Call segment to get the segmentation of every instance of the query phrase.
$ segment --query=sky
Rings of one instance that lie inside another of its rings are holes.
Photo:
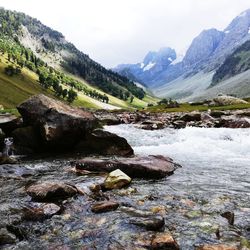
[[[43,23],[50,27],[63,33],[67,40],[73,43],[82,51],[98,62],[109,68],[122,63],[136,63],[141,62],[148,51],[156,51],[163,47],[171,47],[176,49],[177,53],[188,47],[191,43],[194,37],[198,35],[203,29],[215,28],[222,30],[230,23],[232,19],[250,7],[250,0],[70,0],[0,0],[0,6],[9,9],[23,12],[38,19]]]

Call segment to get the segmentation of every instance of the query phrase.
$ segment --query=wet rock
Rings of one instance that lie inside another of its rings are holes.
[[[164,127],[164,123],[163,123],[159,121],[146,120],[148,121],[143,121],[138,127],[145,130],[154,130],[163,129]]]
[[[113,113],[109,112],[110,113],[107,113],[103,111],[99,112],[97,111],[95,114],[95,115],[98,119],[103,125],[117,125],[122,123],[120,119]]]
[[[35,170],[29,169],[23,166],[19,165],[13,165],[5,164],[1,166],[0,167],[0,175],[1,177],[5,177],[9,178],[18,179],[18,177],[23,178],[31,176],[35,174]]]
[[[40,136],[47,150],[52,147],[54,151],[59,151],[63,150],[70,149],[74,146],[91,131],[98,126],[97,120],[92,113],[75,108],[69,106],[61,102],[48,97],[44,95],[40,94],[41,95],[34,96],[29,99],[21,104],[17,108],[21,115],[26,126],[31,126],[36,129]]]
[[[234,225],[234,216],[235,216],[233,212],[227,211],[222,213],[221,212],[221,216],[227,219],[229,224],[232,225]]]
[[[219,245],[206,245],[196,248],[196,250],[237,250],[239,249],[235,246]]]
[[[12,132],[12,137],[14,138],[15,146],[15,154],[22,155],[35,153],[33,152],[39,152],[41,148],[41,139],[38,132],[31,126],[26,127],[18,128]]]
[[[222,116],[226,115],[226,112],[217,110],[214,110],[210,112],[210,115],[215,118],[220,118]]]
[[[103,185],[105,189],[119,189],[126,186],[131,182],[131,178],[120,170],[121,169],[116,169],[118,170],[115,170],[110,173],[109,174],[105,180]]]
[[[28,205],[27,207],[23,208],[23,219],[28,220],[34,221],[38,221],[50,218],[54,215],[58,214],[61,210],[61,207],[55,204],[51,203],[33,203]]]
[[[0,129],[7,135],[5,136],[10,136],[11,132],[17,128],[22,126],[22,120],[19,118],[13,115],[9,114],[0,114]]]
[[[4,147],[4,140],[6,136],[2,130],[1,128],[0,130],[0,152],[2,152]]]
[[[130,223],[144,228],[147,230],[154,231],[161,231],[163,228],[165,224],[164,218],[160,216],[150,216],[152,217],[142,218],[134,218],[130,220]]]
[[[177,129],[185,128],[186,126],[186,122],[181,120],[177,120],[173,122],[172,123],[173,127]]]
[[[165,249],[178,250],[180,249],[177,243],[174,239],[170,233],[157,233],[152,241],[151,246],[152,249]]]
[[[31,196],[34,201],[54,201],[63,200],[73,196],[77,193],[77,189],[73,186],[65,183],[59,183],[61,182],[56,183],[52,182],[44,182],[44,183],[32,185],[31,186],[27,188],[26,192]]]
[[[0,165],[5,164],[13,164],[17,163],[17,160],[14,158],[4,155],[1,153],[0,154]]]
[[[182,120],[186,122],[195,121],[200,121],[201,119],[201,113],[196,112],[193,112],[185,114],[179,118],[181,119],[179,120]]]
[[[201,120],[207,122],[214,122],[215,120],[216,119],[207,113],[201,113]]]
[[[119,203],[112,201],[106,201],[102,202],[98,202],[92,205],[91,207],[91,211],[95,213],[100,213],[112,211],[116,210],[119,206]]]
[[[148,249],[152,249],[179,250],[179,246],[170,233],[166,232],[162,233],[158,233],[154,234],[146,232],[147,233],[141,233],[140,235],[135,242],[135,246],[140,247],[142,247]]]
[[[217,127],[235,128],[250,128],[250,119],[246,118],[242,118],[230,117],[229,118],[220,120],[220,121],[217,125]]]
[[[134,154],[133,150],[129,144],[128,143],[126,139],[117,135],[101,129],[97,129],[92,132],[92,133],[88,134],[84,140],[79,143],[76,147],[76,151],[80,152],[84,152],[86,154],[109,155],[127,156],[131,156]]]
[[[75,166],[75,169],[93,171],[106,172],[110,172],[116,169],[119,169],[131,177],[146,178],[153,179],[162,178],[166,176],[172,175],[176,169],[181,166],[175,163],[174,163],[172,159],[166,157],[160,156],[143,156],[141,157],[137,156],[132,158],[120,158],[112,159],[98,158],[100,159],[92,158],[85,158],[78,161],[72,162],[72,166]]]
[[[12,244],[16,242],[17,240],[16,236],[8,231],[6,228],[1,228],[0,231],[0,245],[8,244]]]

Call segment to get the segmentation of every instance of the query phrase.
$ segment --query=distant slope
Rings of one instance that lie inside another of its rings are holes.
[[[217,69],[213,77],[212,86],[214,86],[223,80],[229,79],[229,78],[238,74],[246,71],[250,69],[250,41],[247,41],[242,45],[235,50],[231,55],[227,57],[223,64]]]

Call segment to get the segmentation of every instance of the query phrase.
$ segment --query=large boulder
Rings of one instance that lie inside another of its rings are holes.
[[[218,127],[235,128],[250,128],[250,119],[248,118],[238,118],[233,116],[231,117],[221,119],[217,125],[215,126]]]
[[[101,129],[95,129],[94,131],[86,136],[86,138],[79,143],[76,148],[76,151],[80,152],[84,152],[85,154],[106,155],[130,156],[134,154],[133,150],[129,144],[128,143],[126,139],[117,135]]]
[[[187,113],[180,117],[180,120],[187,122],[196,121],[200,121],[201,119],[201,113],[197,112],[189,112],[191,113]]]
[[[36,129],[31,126],[26,127],[18,128],[12,132],[12,136],[14,140],[15,144],[14,150],[16,155],[32,154],[30,153],[38,152],[42,149],[41,146],[42,140],[41,142],[41,137],[38,131],[36,131]]]
[[[55,182],[57,183],[51,182],[44,182],[44,183],[32,185],[27,188],[26,192],[31,196],[34,201],[57,201],[66,199],[73,196],[78,193],[77,192],[77,188],[71,185],[61,182]]]
[[[221,95],[223,96],[219,96],[213,99],[213,104],[217,106],[217,105],[220,106],[230,105],[243,104],[247,104],[248,102],[242,99],[231,96]]]
[[[176,169],[181,166],[175,163],[174,163],[172,159],[162,156],[145,156],[141,157],[137,156],[132,158],[118,158],[114,159],[98,158],[100,159],[94,158],[86,158],[76,161],[72,162],[72,166],[74,166],[76,171],[79,170],[79,171],[84,170],[90,171],[109,172],[119,169],[131,177],[147,178],[152,179],[162,178],[166,176],[172,175]]]
[[[1,128],[0,131],[0,152],[2,152],[4,147],[4,143],[5,135],[3,131],[2,130]]]
[[[62,102],[55,100],[44,95],[40,94],[32,97],[17,107],[18,111],[22,115],[23,119],[25,125],[34,127],[40,133],[42,141],[46,147],[53,147],[53,150],[58,150],[58,151],[71,148],[91,131],[98,126],[97,120],[92,113],[76,108],[67,105]]]

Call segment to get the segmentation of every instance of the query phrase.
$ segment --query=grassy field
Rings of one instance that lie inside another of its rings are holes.
[[[4,106],[5,109],[13,109],[22,102],[27,99],[31,96],[41,93],[55,98],[52,90],[46,90],[41,87],[38,82],[38,76],[33,72],[25,68],[22,69],[22,74],[20,75],[8,76],[4,73],[4,69],[8,64],[6,56],[0,56],[0,104]],[[120,108],[127,109],[131,109],[135,108],[138,109],[147,107],[148,103],[155,103],[159,100],[148,95],[142,100],[137,99],[139,98],[135,98],[131,104],[129,101],[124,101],[110,95],[108,95],[110,101],[109,104]],[[78,93],[78,98],[73,103],[74,106],[78,106],[88,108],[98,109],[102,108],[102,103],[88,96],[81,92],[82,93]],[[86,82],[82,79],[72,76],[72,77],[76,78],[85,84],[89,89],[96,90],[101,93],[105,93],[91,86]],[[66,88],[66,86],[63,87]]]
[[[223,106],[212,106],[210,107],[202,105],[191,105],[187,103],[183,103],[177,108],[166,108],[166,105],[160,105],[147,108],[146,111],[153,112],[187,112],[198,111],[217,110],[222,110],[222,111],[226,110],[230,110],[245,109],[250,108],[250,103],[244,104],[231,105]]]

